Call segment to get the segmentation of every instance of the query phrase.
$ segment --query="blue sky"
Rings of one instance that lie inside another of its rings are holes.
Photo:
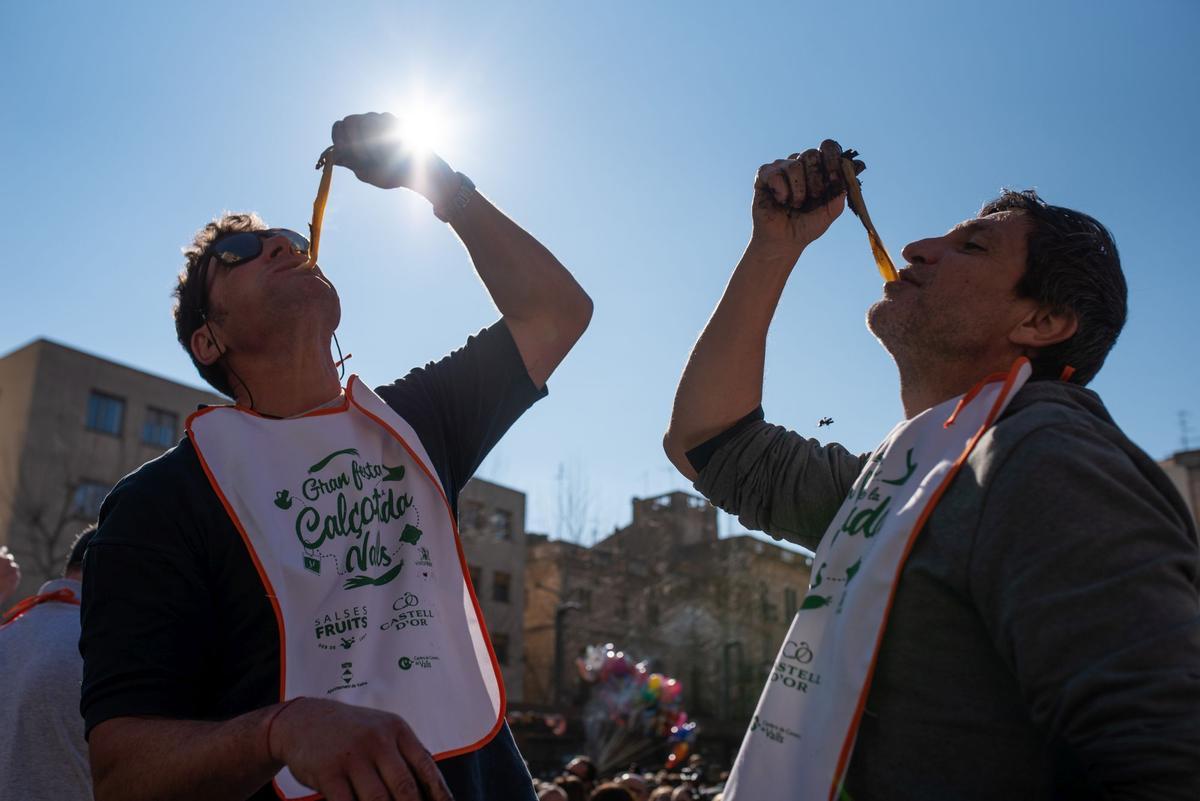
[[[319,176],[311,168],[335,120],[349,113],[425,107],[440,112],[446,131],[438,150],[494,201],[553,250],[592,295],[597,308],[590,331],[551,381],[551,396],[526,415],[484,465],[481,475],[528,492],[530,530],[554,529],[559,465],[588,485],[590,528],[603,534],[629,518],[629,499],[687,487],[662,455],[660,443],[680,369],[749,235],[751,184],[757,165],[832,137],[859,150],[869,165],[863,187],[874,221],[895,258],[906,241],[945,231],[1005,186],[1037,188],[1049,201],[1094,213],[1116,236],[1130,286],[1130,324],[1094,387],[1132,438],[1158,459],[1180,448],[1179,410],[1190,411],[1200,445],[1196,249],[1200,3],[1156,0],[1150,2],[862,3],[631,3],[7,3],[0,6],[0,146],[6,156],[0,196],[0,353],[42,335],[188,383],[200,382],[173,336],[168,292],[191,232],[224,209],[255,209],[274,224],[304,229]],[[335,176],[320,259],[343,297],[342,343],[352,370],[379,384],[453,348],[496,316],[459,243],[417,197],[369,188],[341,170]],[[764,406],[770,419],[811,435],[824,415],[837,421],[821,434],[866,451],[901,417],[894,367],[861,322],[880,287],[861,226],[848,214],[803,256],[781,304],[769,343]]]

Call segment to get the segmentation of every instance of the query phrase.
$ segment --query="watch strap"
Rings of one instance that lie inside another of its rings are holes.
[[[435,206],[433,212],[437,218],[446,223],[452,222],[469,204],[475,190],[475,184],[465,175],[460,172],[455,173],[459,180],[459,184],[455,194],[440,206]]]

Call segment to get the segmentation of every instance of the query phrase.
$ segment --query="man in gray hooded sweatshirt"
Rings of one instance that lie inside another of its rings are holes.
[[[1101,224],[1083,213],[1048,205],[1032,192],[1006,192],[945,235],[910,243],[902,252],[907,265],[868,312],[867,326],[896,360],[905,418],[963,394],[989,373],[1006,372],[1021,355],[1030,359],[1034,373],[995,424],[984,434],[929,516],[899,574],[845,777],[844,791],[855,801],[920,799],[1200,799],[1200,554],[1195,526],[1169,479],[1117,427],[1094,392],[1084,388],[1100,368],[1126,320],[1126,287],[1113,239]],[[819,148],[762,167],[755,186],[752,239],[684,369],[664,445],[671,460],[716,505],[738,516],[745,526],[815,549],[867,459],[836,444],[823,444],[764,421],[761,400],[766,334],[784,285],[805,247],[822,235],[845,206],[840,146],[828,140]]]

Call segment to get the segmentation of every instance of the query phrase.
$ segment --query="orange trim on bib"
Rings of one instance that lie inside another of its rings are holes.
[[[212,409],[230,409],[250,415],[264,420],[301,419],[345,412],[348,408],[348,398],[344,392],[340,403],[335,406],[313,410],[293,417],[281,418],[263,414],[251,408],[241,406],[237,404],[228,404],[208,406],[195,412],[187,418],[188,424],[195,417]]]
[[[998,381],[1005,380],[1011,373],[1011,369],[1009,374],[1000,372],[991,374],[978,382],[962,397],[942,427],[948,428],[954,424],[960,411],[972,401],[982,390],[984,386]],[[1025,357],[1020,357],[1015,365],[1013,369],[1015,369]]]
[[[994,423],[1022,367],[1030,361],[1025,357],[1019,357],[1007,374],[999,373],[989,376],[978,383],[959,403],[944,427],[948,427],[970,398],[976,397],[985,385],[1000,380],[1005,382],[984,422],[966,446],[936,489],[913,526],[891,582],[887,602],[871,660],[849,730],[845,738],[834,775],[834,783],[830,790],[829,801],[834,798],[845,774],[864,710],[879,652],[901,574],[919,533],[923,528],[946,490],[982,437]]]
[[[43,603],[56,602],[79,606],[81,602],[77,597],[72,589],[65,587],[52,592],[33,595],[26,598],[14,605],[0,620],[0,627],[8,625],[33,608]]]
[[[458,528],[457,520],[441,482],[398,432],[384,421],[353,400],[353,385],[359,378],[353,374],[347,383],[346,396],[359,411],[385,429],[400,443],[437,489],[445,505],[450,522],[462,573],[483,637],[497,682],[499,693],[499,717],[492,730],[474,744],[433,755],[435,761],[473,752],[485,746],[499,733],[506,716],[506,690],[501,670],[490,639],[490,635],[471,580]]]
[[[497,721],[489,732],[477,742],[432,756],[437,761],[476,751],[490,742],[500,731],[505,719],[507,700],[503,676],[491,642],[490,635],[470,577],[456,519],[442,483],[402,436],[383,420],[353,400],[353,385],[361,379],[352,374],[346,386],[342,404],[334,407],[314,411],[300,416],[305,418],[347,412],[352,402],[357,410],[387,431],[405,450],[435,487],[445,506],[450,522],[460,566],[488,653],[499,691],[499,713]],[[193,447],[209,482],[248,550],[271,604],[279,633],[280,665],[279,702],[285,701],[286,675],[286,636],[281,611],[275,591],[244,527],[219,485],[211,469],[193,439]],[[192,435],[191,424],[194,419],[215,409],[228,408],[263,419],[275,419],[246,408],[234,405],[205,407],[186,418],[185,426],[188,436]],[[318,793],[295,801],[312,801],[321,797]],[[272,786],[278,796],[285,797],[273,778]]]
[[[208,481],[238,532],[250,556],[269,599],[276,619],[279,638],[279,660],[280,664],[279,701],[284,701],[284,693],[286,674],[286,638],[282,615],[275,590],[261,562],[243,525],[230,504],[193,437],[191,421],[217,408],[230,408],[260,417],[264,416],[236,406],[214,406],[199,410],[188,417],[185,423],[185,428]]]

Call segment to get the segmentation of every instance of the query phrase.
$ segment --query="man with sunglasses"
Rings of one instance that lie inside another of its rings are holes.
[[[395,118],[371,114],[351,116],[333,125],[334,162],[380,188],[406,187],[422,194],[460,237],[502,317],[451,354],[373,392],[353,378],[342,388],[330,341],[342,314],[338,294],[320,265],[305,266],[309,242],[291,229],[269,228],[253,214],[228,214],[202,228],[189,249],[176,291],[176,335],[206,381],[236,400],[236,406],[207,408],[193,415],[180,445],[123,479],[105,501],[89,558],[80,647],[85,660],[82,707],[89,738],[97,799],[285,798],[370,799],[533,799],[532,782],[503,719],[503,688],[460,554],[454,522],[458,494],[488,452],[524,410],[546,394],[545,383],[591,320],[591,301],[556,258],[435,156],[406,155],[394,142]]]

